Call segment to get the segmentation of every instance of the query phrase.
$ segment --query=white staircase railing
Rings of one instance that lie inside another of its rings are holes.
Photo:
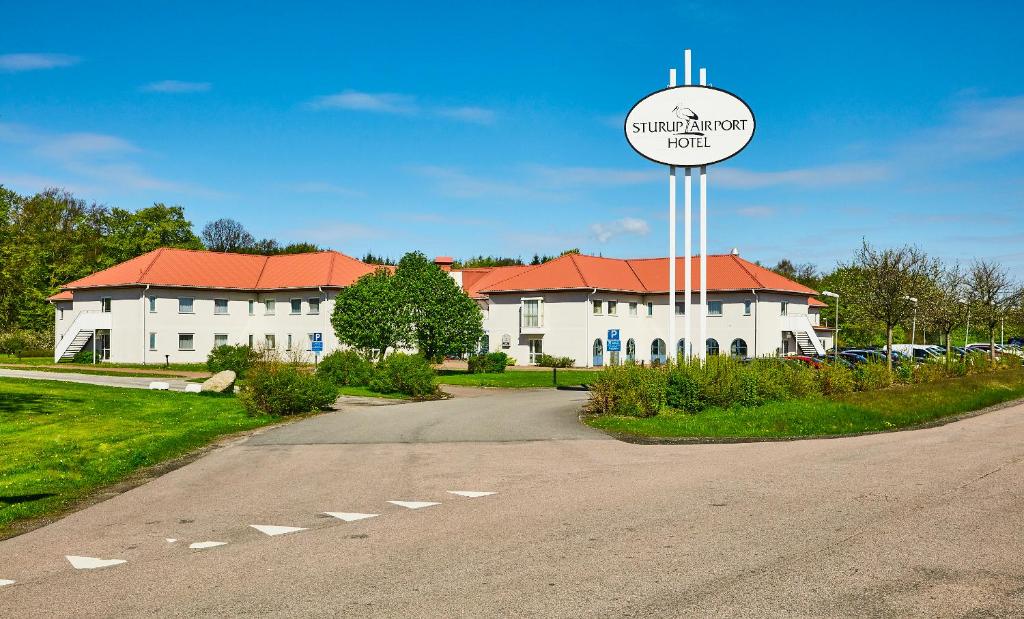
[[[65,332],[55,347],[54,354],[54,363],[58,362],[68,351],[80,333],[85,332],[94,333],[98,329],[110,329],[112,324],[111,313],[92,310],[86,310],[78,313],[71,325]]]
[[[824,355],[825,351],[820,339],[818,338],[810,321],[807,315],[795,315],[791,314],[783,317],[782,324],[783,331],[791,331],[798,340],[802,340],[798,335],[803,333],[818,355]]]

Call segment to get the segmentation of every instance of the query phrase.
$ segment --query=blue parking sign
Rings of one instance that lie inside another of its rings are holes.
[[[610,339],[607,343],[607,350],[610,352],[621,352],[621,340],[616,339],[612,340]]]
[[[620,329],[608,329],[608,335],[607,339],[610,341],[616,341],[620,339]]]
[[[311,344],[311,351],[315,353],[319,353],[323,351],[323,341],[313,341]]]
[[[312,336],[311,341],[314,342],[322,342],[322,333],[318,332],[315,332],[311,334]]]

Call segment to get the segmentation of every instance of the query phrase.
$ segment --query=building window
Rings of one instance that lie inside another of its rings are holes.
[[[248,338],[248,345],[251,349],[254,345],[254,335],[249,333]]]
[[[781,315],[785,316],[788,315],[788,310],[789,302],[784,301],[780,303],[781,311]]]
[[[629,315],[632,316],[637,316],[638,314],[638,304],[635,302],[630,302],[629,305]]]
[[[489,353],[490,347],[489,336],[485,331],[479,343],[478,350],[478,354],[485,354]]]
[[[64,318],[64,309],[62,308],[58,308],[58,318],[59,320],[63,320]]]
[[[276,339],[275,335],[271,334],[265,334],[265,349],[271,350],[276,349]]]
[[[193,313],[194,303],[194,298],[179,298],[178,301],[179,309],[179,313],[184,313],[189,314]]]
[[[255,315],[255,301],[253,300],[248,300],[248,314],[251,316]]]
[[[228,345],[228,334],[214,334],[214,348]]]
[[[636,349],[635,340],[631,338],[627,340],[626,349],[626,357],[628,362],[635,362]]]
[[[686,359],[686,340],[681,338],[677,343],[677,359]]]
[[[675,307],[675,315],[685,315],[685,302],[678,302],[677,300]]]
[[[730,346],[730,354],[735,357],[742,358],[747,357],[747,343],[742,339],[738,338],[733,340]]]
[[[717,340],[713,338],[708,338],[706,341],[706,352],[707,356],[718,356],[720,353],[720,349],[719,344]]]
[[[653,302],[649,302],[646,304],[647,310],[647,315],[648,317],[652,317],[654,312],[654,306]]]
[[[101,312],[106,313],[111,313],[111,297],[102,297],[100,300]]]
[[[215,299],[215,315],[224,315],[228,314],[228,299]]]
[[[539,358],[543,353],[542,339],[538,338],[533,338],[528,340],[529,360],[529,364],[536,364]]]
[[[666,349],[665,342],[659,338],[654,340],[651,345],[651,363],[664,363],[666,359]]]
[[[275,309],[276,305],[275,300],[271,299],[264,300],[265,311],[265,315],[275,315]]]
[[[745,316],[749,316],[751,315],[752,307],[752,302],[750,301],[744,301],[744,314]]]
[[[617,315],[617,301],[607,301],[607,311],[608,315],[613,316]]]
[[[148,347],[150,351],[155,351],[157,348],[157,336],[156,332],[149,332],[148,343]]]
[[[184,351],[189,351],[194,350],[194,334],[190,333],[178,333],[178,349]]]
[[[308,314],[320,314],[320,298],[308,298]]]
[[[302,307],[302,303],[301,299],[290,299],[290,313],[294,315],[296,314],[300,314]]]
[[[598,338],[594,340],[592,347],[593,363],[594,367],[599,367],[603,365],[603,356],[604,348],[602,339]]]
[[[541,318],[540,313],[541,301],[538,299],[523,300],[522,313],[522,327],[541,327]]]
[[[603,315],[603,302],[599,300],[594,300],[592,303],[592,308],[593,315]]]
[[[148,310],[151,314],[156,312],[156,300],[157,300],[155,296],[148,296]]]
[[[708,301],[708,316],[723,316],[723,305],[722,301]]]

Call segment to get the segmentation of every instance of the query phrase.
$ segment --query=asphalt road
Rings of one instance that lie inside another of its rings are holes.
[[[380,437],[433,440],[443,426],[466,432],[461,442],[369,442],[365,421],[343,413],[306,422],[219,449],[181,469],[51,525],[0,543],[0,577],[18,581],[0,589],[0,615],[21,617],[198,616],[1008,616],[1024,614],[1024,406],[1017,406],[934,429],[832,440],[720,445],[639,446],[582,434],[568,440],[504,440],[469,442],[471,419],[486,414],[509,420],[526,408],[563,417],[573,393],[523,393],[522,405],[500,393],[475,398],[476,414],[458,400],[422,407],[404,404],[363,410],[406,428]],[[65,554],[128,561],[93,571],[72,569]],[[249,527],[253,524],[305,527],[303,531],[271,537]],[[322,514],[327,511],[380,514],[349,523]],[[391,504],[390,500],[441,502],[415,511]],[[454,489],[497,492],[474,499],[448,493]],[[204,541],[227,542],[223,546],[191,551],[186,544]],[[450,406],[455,420],[443,419],[444,406]]]
[[[0,368],[0,377],[18,378],[40,380],[49,380],[106,386],[148,389],[151,382],[158,381],[168,383],[171,390],[184,391],[187,382],[183,379],[171,377],[140,377],[86,374],[67,372],[55,372],[36,370],[24,370]]]

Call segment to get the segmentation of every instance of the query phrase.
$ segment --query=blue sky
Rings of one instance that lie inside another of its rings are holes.
[[[236,217],[258,235],[289,241],[310,240],[357,256],[366,251],[395,256],[411,249],[463,257],[480,253],[523,256],[575,247],[612,257],[667,254],[666,170],[637,156],[624,141],[621,120],[636,100],[666,84],[668,67],[681,67],[683,48],[692,47],[696,66],[708,66],[709,82],[742,95],[757,115],[758,133],[743,154],[710,170],[709,249],[773,263],[783,257],[828,267],[848,257],[863,236],[880,245],[913,242],[946,259],[998,258],[1024,279],[1024,39],[1019,34],[1024,5],[1005,1],[977,11],[961,3],[821,3],[800,8],[766,3],[500,3],[79,3],[9,3],[0,48],[0,182],[24,193],[61,185],[89,200],[132,209],[158,202],[184,205],[197,230],[215,217]]]

